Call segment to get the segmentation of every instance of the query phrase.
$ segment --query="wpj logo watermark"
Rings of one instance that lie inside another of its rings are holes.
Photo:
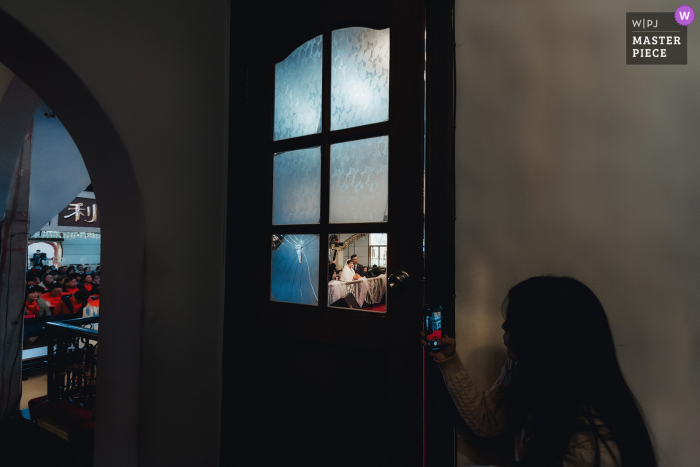
[[[644,64],[657,64],[672,65],[687,64],[687,26],[694,21],[695,14],[693,9],[685,5],[680,7],[674,12],[659,12],[647,13],[627,12],[626,17],[626,61],[627,65]]]

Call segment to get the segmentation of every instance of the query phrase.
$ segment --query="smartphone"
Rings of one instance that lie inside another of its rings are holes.
[[[438,346],[438,340],[442,338],[441,326],[442,312],[442,306],[436,305],[424,305],[425,329],[426,339],[428,343],[428,350],[434,352],[439,352],[444,350]]]

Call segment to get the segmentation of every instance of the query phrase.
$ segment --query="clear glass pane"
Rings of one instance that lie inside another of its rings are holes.
[[[331,108],[331,131],[386,121],[389,117],[389,72],[390,50],[390,29],[378,30],[360,27],[354,27],[332,31]]]
[[[315,224],[320,222],[320,187],[321,165],[321,152],[320,147],[315,147],[275,154],[274,161],[273,193],[273,224]]]
[[[283,61],[276,64],[275,71],[275,92],[273,140],[280,140],[321,132],[323,35],[310,40],[299,47]]]
[[[371,138],[331,145],[330,211],[329,216],[329,223],[387,222],[388,210],[388,136]]]
[[[370,246],[371,250],[370,263],[373,267],[386,267],[386,247],[378,246]]]
[[[288,235],[278,234],[272,236],[272,263],[271,286],[271,301],[298,303],[312,305],[318,305],[319,264],[319,235]]]
[[[386,268],[386,234],[350,233],[329,235],[329,242],[328,301],[328,306],[358,309],[371,312],[386,312],[387,273]],[[385,246],[373,246],[371,242],[373,238],[383,237]],[[375,263],[375,258],[383,258],[383,264]]]

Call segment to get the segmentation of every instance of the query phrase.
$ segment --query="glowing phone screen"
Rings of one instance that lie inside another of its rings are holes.
[[[426,305],[425,310],[425,332],[428,343],[432,350],[437,348],[437,340],[442,339],[441,324],[442,315],[441,317],[442,307],[440,306],[434,306]]]

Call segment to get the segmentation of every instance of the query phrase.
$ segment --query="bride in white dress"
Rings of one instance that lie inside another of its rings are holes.
[[[353,280],[354,272],[350,267],[350,264],[354,262],[350,259],[343,268],[342,271],[340,278],[340,281],[346,282],[351,281]]]

